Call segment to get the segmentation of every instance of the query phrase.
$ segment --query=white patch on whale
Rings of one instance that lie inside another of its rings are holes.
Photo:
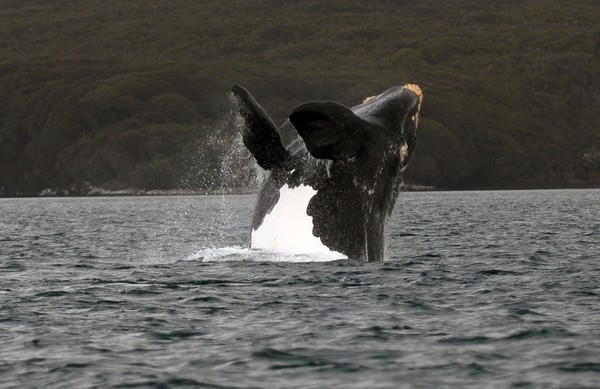
[[[280,190],[279,200],[271,212],[265,216],[263,222],[257,230],[253,230],[251,248],[274,252],[290,254],[308,254],[323,260],[346,259],[347,255],[331,250],[322,243],[321,239],[312,235],[313,225],[312,218],[306,214],[309,201],[318,192],[310,186],[304,184],[291,189],[286,183]]]

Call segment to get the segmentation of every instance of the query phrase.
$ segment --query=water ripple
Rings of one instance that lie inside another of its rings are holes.
[[[600,269],[597,265],[600,191],[536,191],[512,192],[402,193],[402,202],[390,221],[386,263],[361,263],[348,260],[319,262],[314,258],[247,250],[253,196],[216,196],[60,199],[0,199],[0,212],[9,234],[0,238],[0,387],[76,387],[341,388],[417,388],[596,387],[600,379],[600,311],[598,305]]]

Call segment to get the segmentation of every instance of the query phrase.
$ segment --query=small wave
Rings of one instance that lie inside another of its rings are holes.
[[[179,330],[167,331],[150,331],[150,335],[159,340],[170,340],[174,339],[176,340],[195,337],[205,335],[205,333],[200,331],[185,329],[177,329]]]
[[[294,254],[282,252],[275,252],[245,248],[236,246],[231,247],[215,248],[206,248],[201,250],[194,254],[188,256],[184,260],[190,261],[213,262],[236,262],[240,261],[255,262],[294,262],[298,263],[309,262],[326,262],[335,260],[325,253],[305,254]]]
[[[484,344],[494,340],[494,339],[487,336],[483,336],[453,336],[445,338],[439,340],[440,343],[449,344],[461,345],[476,344]]]
[[[302,369],[311,368],[321,370],[352,372],[360,371],[363,366],[349,362],[337,361],[337,355],[331,355],[331,353],[323,352],[318,353],[317,350],[305,349],[298,349],[287,351],[282,351],[271,348],[266,348],[252,353],[252,357],[261,360],[268,361],[269,365],[268,370],[279,370]]]
[[[36,294],[35,297],[59,297],[70,294],[71,293],[67,291],[55,290],[51,290],[49,291],[41,292]]]
[[[574,363],[567,363],[558,367],[558,370],[565,372],[573,373],[588,372],[600,372],[600,363],[596,362],[578,362]]]
[[[537,328],[533,329],[528,329],[522,330],[507,336],[503,339],[510,340],[519,340],[537,338],[548,338],[552,337],[561,338],[574,336],[576,335],[572,333],[565,329],[557,328]]]

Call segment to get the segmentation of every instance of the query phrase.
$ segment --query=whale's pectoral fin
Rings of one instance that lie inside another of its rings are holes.
[[[332,102],[312,102],[301,105],[293,110],[289,118],[304,141],[308,150],[314,157],[324,159],[349,159],[359,154],[365,144],[367,137],[367,130],[372,125],[358,117],[348,108],[338,103]]]
[[[257,162],[263,169],[269,170],[280,168],[288,170],[291,160],[290,155],[282,144],[279,134],[275,125],[266,112],[256,101],[247,90],[238,85],[233,85],[232,90],[238,102],[240,113],[245,122],[243,133],[243,140],[244,144],[253,155]]]

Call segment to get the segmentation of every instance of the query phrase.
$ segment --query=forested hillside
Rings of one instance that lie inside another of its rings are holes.
[[[374,1],[310,0],[297,2],[278,0],[181,1],[153,0],[1,0],[0,5],[0,195],[32,195],[48,188],[64,194],[84,194],[92,187],[110,189],[190,189],[208,191],[227,186],[243,188],[251,183],[251,162],[246,153],[231,154],[237,131],[231,112],[230,85],[236,83],[246,86],[272,115],[281,124],[294,105],[311,100],[336,100],[351,106],[396,84],[419,83],[425,94],[419,133],[419,146],[404,178],[409,183],[447,188],[494,188],[592,186],[600,184],[600,2],[591,0],[472,0]]]

